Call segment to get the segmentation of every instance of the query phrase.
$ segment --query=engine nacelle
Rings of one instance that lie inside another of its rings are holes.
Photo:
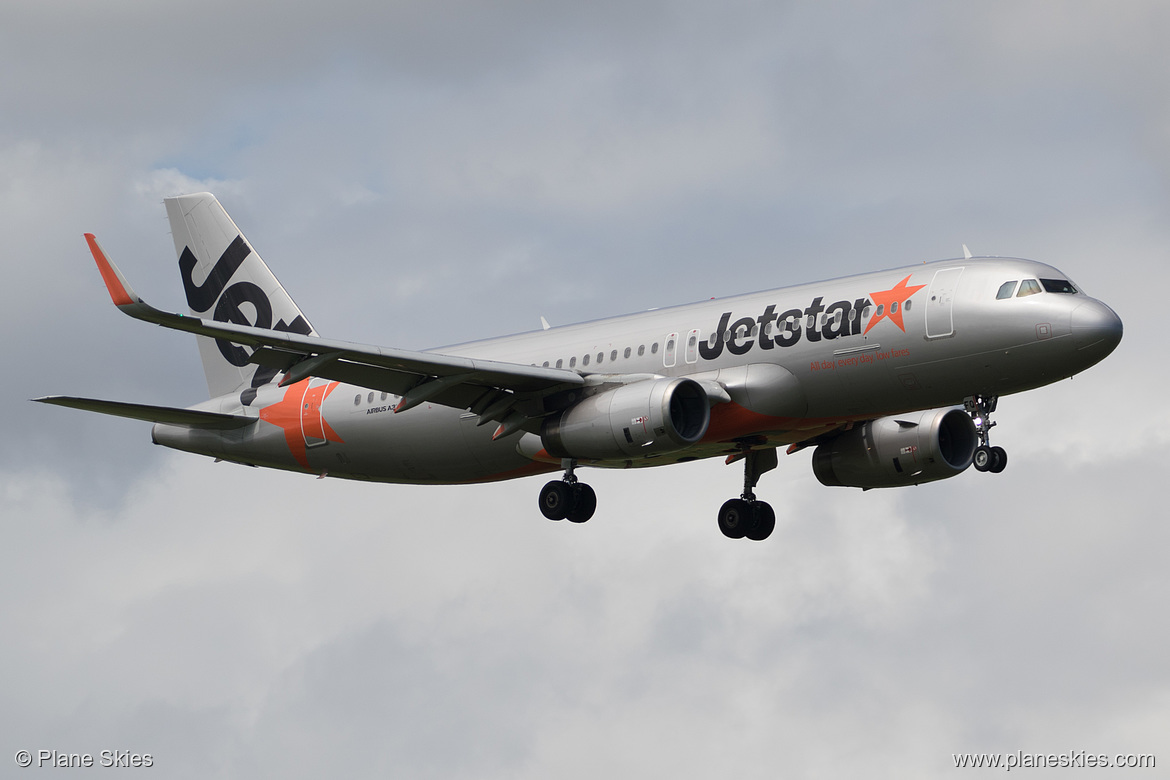
[[[970,466],[978,443],[978,434],[970,417],[959,408],[929,410],[874,420],[845,432],[816,448],[812,462],[815,475],[823,485],[869,488],[891,487],[928,482],[955,476]]]
[[[685,378],[641,380],[590,396],[542,424],[541,439],[545,450],[553,457],[607,460],[639,458],[676,452],[700,441],[706,432],[710,421],[710,407],[707,394],[696,381]]]

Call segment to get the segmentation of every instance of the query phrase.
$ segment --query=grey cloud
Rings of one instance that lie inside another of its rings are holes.
[[[1160,291],[1166,278],[1165,81],[1162,4],[1009,3],[961,9],[855,3],[690,5],[373,4],[160,6],[13,3],[0,10],[3,121],[0,125],[4,443],[0,461],[0,664],[0,747],[154,750],[167,776],[428,774],[450,776],[791,775],[933,777],[952,770],[952,751],[1164,751],[1166,622],[1160,487],[1166,440]],[[1049,260],[1120,311],[1128,332],[1118,352],[1080,378],[1002,401],[995,436],[1012,454],[1008,471],[886,493],[821,488],[804,453],[786,458],[759,486],[781,517],[767,545],[728,545],[714,527],[714,508],[739,489],[740,472],[711,461],[667,469],[590,475],[601,499],[597,518],[581,528],[543,522],[533,505],[538,480],[455,489],[349,484],[212,463],[150,447],[146,426],[31,405],[24,399],[56,391],[155,403],[194,403],[205,393],[190,339],[132,322],[111,308],[79,234],[94,231],[143,296],[165,308],[184,308],[161,197],[212,188],[321,331],[340,338],[418,348],[571,321],[957,254],[961,248]]]

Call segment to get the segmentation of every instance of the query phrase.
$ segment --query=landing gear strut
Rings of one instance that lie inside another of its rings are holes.
[[[745,464],[744,491],[740,498],[728,500],[719,510],[718,523],[721,532],[726,536],[733,539],[747,538],[756,541],[763,541],[774,531],[776,519],[774,511],[768,503],[756,499],[753,490],[763,472],[776,468],[778,461],[775,447],[762,450],[749,450],[742,456]]]
[[[541,490],[539,496],[539,503],[542,514],[548,519],[556,521],[566,519],[575,523],[584,523],[592,517],[596,508],[596,494],[589,485],[579,482],[574,473],[577,462],[573,459],[566,458],[561,461],[566,473],[562,479],[548,482]]]
[[[976,470],[982,472],[1001,473],[1007,465],[1007,453],[1002,447],[989,445],[989,430],[997,424],[989,418],[997,406],[997,396],[984,396],[974,395],[965,400],[965,409],[974,421],[980,442],[974,453],[973,464]]]

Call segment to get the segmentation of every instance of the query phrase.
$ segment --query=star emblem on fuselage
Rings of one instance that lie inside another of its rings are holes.
[[[289,386],[282,400],[262,408],[259,413],[260,419],[282,428],[290,451],[296,461],[307,471],[312,471],[307,455],[306,435],[323,440],[342,443],[343,441],[324,419],[321,413],[321,406],[325,398],[338,386],[338,382],[309,387],[311,379],[306,379]]]
[[[927,285],[906,286],[912,276],[908,275],[891,289],[884,291],[870,293],[871,300],[877,307],[878,312],[868,323],[863,334],[867,333],[881,320],[888,318],[904,333],[903,312],[905,304],[914,293]]]

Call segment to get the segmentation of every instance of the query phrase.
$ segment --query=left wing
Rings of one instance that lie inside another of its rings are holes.
[[[65,396],[47,396],[30,400],[38,402],[157,423],[197,429],[224,430],[238,429],[254,423],[259,418],[190,409],[185,409]]]
[[[568,370],[357,344],[165,312],[148,305],[136,294],[118,268],[109,260],[92,234],[84,234],[114,304],[131,317],[167,327],[255,348],[249,361],[285,372],[281,387],[313,375],[402,396],[395,411],[404,411],[426,401],[472,411],[480,416],[481,424],[490,420],[501,421],[496,438],[526,427],[533,419],[546,415],[544,397],[585,385],[583,376]]]

